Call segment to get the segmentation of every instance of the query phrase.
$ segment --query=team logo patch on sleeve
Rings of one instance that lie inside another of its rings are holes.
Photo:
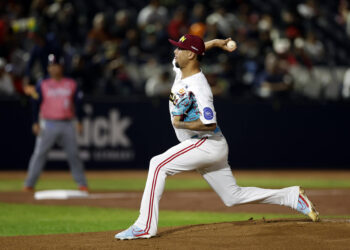
[[[209,120],[213,119],[213,115],[214,117],[212,109],[208,107],[206,107],[202,110],[205,112],[203,112],[204,114],[204,118],[207,120]]]
[[[185,89],[181,88],[178,92],[180,95],[184,95],[186,93]]]

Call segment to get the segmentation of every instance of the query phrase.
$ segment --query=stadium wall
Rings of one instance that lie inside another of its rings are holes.
[[[350,119],[348,113],[349,105],[345,103],[311,104],[280,104],[263,102],[249,103],[236,103],[231,100],[219,99],[215,102],[219,124],[229,144],[230,149],[229,160],[231,166],[235,169],[282,168],[320,168],[331,169],[335,168],[350,169],[349,145],[350,139]],[[84,102],[83,133],[79,136],[80,152],[87,169],[146,169],[152,156],[162,153],[177,142],[170,122],[168,110],[168,101],[164,99],[123,100],[99,100],[91,99]],[[0,145],[1,159],[0,170],[17,170],[26,169],[29,159],[34,147],[35,138],[31,132],[31,110],[30,105],[25,105],[17,100],[0,101],[0,114],[1,118],[0,129],[1,136]],[[46,169],[58,169],[67,168],[64,152],[57,146],[50,153]]]

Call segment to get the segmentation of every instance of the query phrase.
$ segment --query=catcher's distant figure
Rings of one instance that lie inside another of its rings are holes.
[[[78,148],[76,138],[76,130],[73,119],[80,114],[79,110],[82,97],[82,93],[79,91],[77,83],[73,79],[67,78],[63,76],[63,65],[55,55],[50,54],[48,59],[49,61],[48,70],[50,77],[41,81],[36,88],[36,92],[32,93],[33,101],[33,118],[34,122],[32,127],[33,133],[37,136],[35,146],[34,152],[30,160],[27,177],[24,186],[24,191],[33,191],[38,178],[41,173],[46,161],[47,155],[49,151],[55,143],[59,143],[63,148],[66,154],[74,180],[76,181],[80,190],[84,191],[88,191],[86,179],[84,173],[84,168],[78,154]],[[80,122],[76,128],[81,131],[82,128]]]
[[[150,163],[148,176],[141,204],[140,215],[136,221],[130,228],[115,235],[115,238],[122,240],[126,239],[149,238],[156,235],[158,223],[159,202],[164,189],[166,177],[184,171],[197,170],[220,197],[227,206],[249,203],[264,203],[288,206],[308,215],[314,221],[318,221],[318,214],[302,189],[296,186],[280,189],[264,189],[253,187],[238,187],[228,162],[228,145],[217,123],[216,113],[214,108],[212,92],[206,78],[199,67],[199,61],[205,50],[214,47],[218,47],[230,52],[234,51],[236,47],[228,48],[227,43],[232,39],[220,40],[216,39],[205,43],[200,37],[185,34],[178,42],[169,40],[176,48],[173,63],[176,76],[171,92],[169,106],[171,119],[175,132],[180,143],[163,153],[152,158]]]

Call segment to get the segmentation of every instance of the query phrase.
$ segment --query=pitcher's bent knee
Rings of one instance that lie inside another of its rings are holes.
[[[240,194],[241,188],[239,186],[235,186],[233,190],[230,193],[230,194],[224,197],[221,197],[222,200],[226,207],[231,207],[235,205],[240,204],[240,200],[235,197],[239,197],[239,192]]]
[[[161,162],[160,155],[158,155],[153,157],[152,158],[150,161],[149,168],[150,171],[154,171]]]
[[[224,205],[228,207],[231,207],[237,204],[234,200],[230,199],[226,199],[228,200],[223,200]]]

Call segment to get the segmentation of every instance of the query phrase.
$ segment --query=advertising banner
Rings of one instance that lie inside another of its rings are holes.
[[[229,144],[229,163],[233,169],[290,168],[349,168],[350,162],[348,151],[350,120],[348,113],[349,105],[345,103],[321,104],[289,104],[276,107],[268,103],[235,103],[231,100],[219,99],[215,103],[219,125]],[[103,100],[89,99],[84,102],[83,107],[84,114],[82,119],[83,129],[82,134],[78,135],[80,154],[87,169],[101,170],[106,169],[147,169],[151,158],[156,155],[160,154],[178,143],[170,121],[167,99],[119,100]],[[31,131],[31,106],[27,103],[14,100],[12,101],[3,101],[0,106],[0,150],[1,154],[0,169],[14,170],[27,168],[30,157],[34,149],[35,138]],[[67,169],[66,155],[59,145],[55,145],[49,153],[45,169]]]

